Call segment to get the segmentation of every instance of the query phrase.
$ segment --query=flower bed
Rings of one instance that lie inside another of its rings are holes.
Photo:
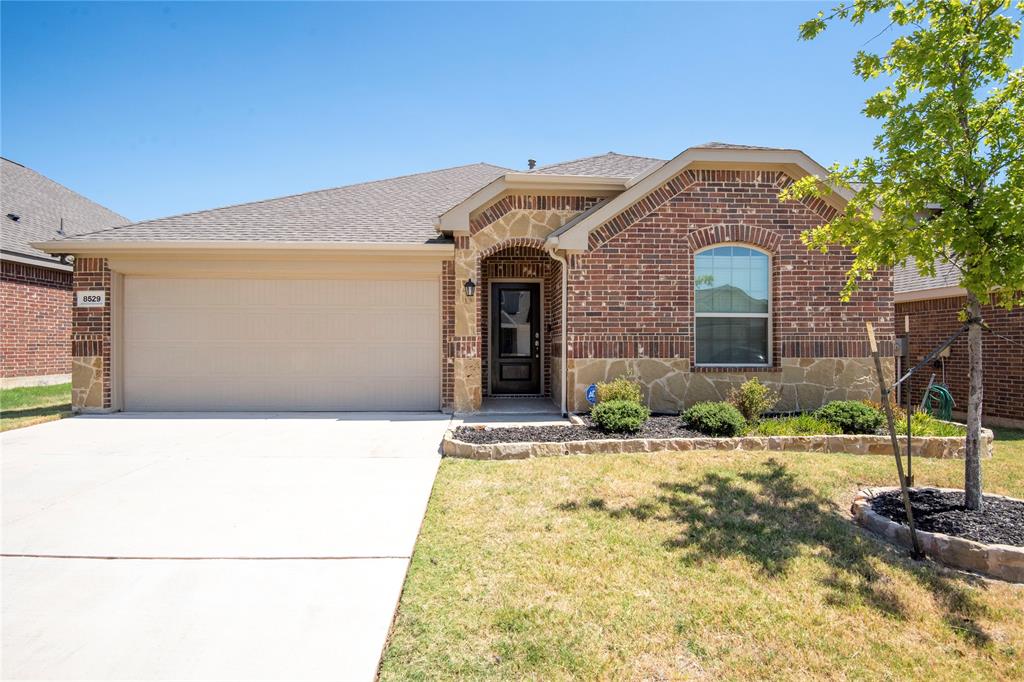
[[[956,568],[973,571],[1004,580],[1024,583],[1024,512],[1024,501],[996,495],[984,495],[983,512],[972,512],[962,509],[962,490],[927,488],[911,491],[911,497],[920,543],[925,554],[932,559]],[[860,492],[853,501],[851,513],[858,524],[880,535],[889,541],[907,548],[912,547],[909,529],[905,524],[899,488],[869,488]]]
[[[643,432],[639,435],[607,434],[585,425],[568,426],[480,428],[464,426],[446,433],[442,446],[444,456],[477,459],[523,459],[533,457],[602,453],[714,450],[802,451],[877,455],[892,454],[891,442],[888,436],[876,435],[747,436],[718,438],[695,435],[679,426],[676,437],[644,437]],[[914,437],[913,442],[913,456],[933,458],[962,458],[965,445],[962,437]],[[989,429],[982,429],[983,454],[991,457],[993,434]],[[905,452],[906,442],[904,438],[900,440],[900,448]],[[672,419],[678,424],[677,418],[655,418],[651,420]]]

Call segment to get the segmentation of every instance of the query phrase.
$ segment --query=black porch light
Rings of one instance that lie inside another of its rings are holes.
[[[470,278],[465,282],[464,286],[465,292],[467,297],[473,297],[475,293],[476,287],[476,283]]]

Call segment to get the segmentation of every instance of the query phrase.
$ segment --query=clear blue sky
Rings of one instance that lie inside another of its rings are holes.
[[[796,40],[797,25],[830,3],[609,4],[101,3],[2,3],[2,153],[135,220],[480,161],[522,169],[531,156],[542,164],[609,151],[667,158],[694,144],[712,140],[803,149],[824,165],[868,152],[876,126],[859,113],[864,99],[874,88],[851,75],[850,59],[882,26],[840,27],[809,44]]]

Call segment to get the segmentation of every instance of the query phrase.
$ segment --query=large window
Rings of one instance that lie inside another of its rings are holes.
[[[696,364],[716,366],[767,366],[769,362],[769,289],[770,265],[768,255],[752,248],[741,246],[722,246],[699,251],[695,257],[695,318]]]

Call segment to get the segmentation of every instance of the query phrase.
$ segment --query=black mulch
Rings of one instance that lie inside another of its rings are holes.
[[[633,433],[608,433],[594,426],[588,417],[582,417],[587,426],[567,425],[549,425],[485,428],[470,426],[460,426],[455,431],[455,438],[462,441],[477,444],[486,444],[516,442],[560,442],[601,439],[664,438],[681,438],[698,437],[702,435],[682,427],[677,416],[653,416],[648,420],[640,431]]]
[[[964,492],[947,492],[931,489],[911,490],[910,496],[916,527],[923,531],[936,532],[980,542],[1024,546],[1024,501],[1003,499],[984,496],[981,512],[964,509]],[[876,513],[906,525],[905,511],[900,490],[882,492],[872,500],[872,508]]]

